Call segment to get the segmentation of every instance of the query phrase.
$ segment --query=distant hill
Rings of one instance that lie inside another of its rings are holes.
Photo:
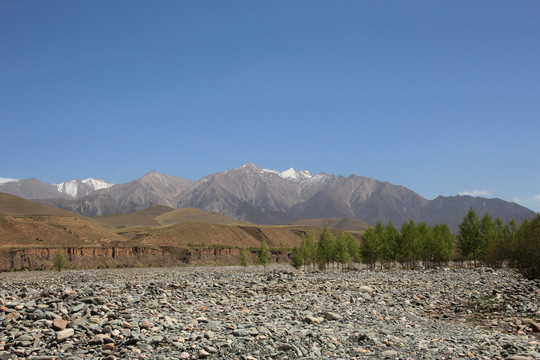
[[[111,231],[105,229],[91,221],[82,218],[58,216],[34,216],[0,216],[0,248],[5,247],[78,247],[113,246],[122,245],[127,243],[127,239]]]
[[[365,231],[370,225],[364,221],[345,217],[346,218],[336,218],[314,219],[301,219],[290,223],[290,225],[298,225],[314,227],[323,227],[327,225],[331,228],[346,231],[352,231],[356,232]]]
[[[41,204],[34,201],[27,200],[10,194],[0,193],[0,216],[31,216],[35,215],[44,216],[58,216],[82,218],[84,217],[79,214],[77,214],[54,207]]]
[[[195,222],[200,223],[227,224],[225,225],[238,224],[249,224],[251,223],[241,221],[216,213],[209,213],[199,209],[193,208],[186,208],[167,212],[156,217],[155,220],[162,226],[167,226],[182,223],[191,223]]]
[[[159,215],[176,210],[170,207],[161,205],[154,205],[135,213],[110,215],[93,217],[94,221],[102,226],[113,229],[134,227],[157,226],[161,226],[161,224],[155,220]]]

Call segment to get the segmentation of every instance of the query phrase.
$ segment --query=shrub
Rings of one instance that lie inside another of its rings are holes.
[[[60,271],[64,269],[66,265],[67,261],[66,257],[62,252],[58,252],[54,258],[53,263],[54,268],[58,271]]]
[[[291,265],[296,269],[300,269],[302,266],[304,262],[303,261],[302,252],[300,248],[296,247],[294,247],[291,254]]]

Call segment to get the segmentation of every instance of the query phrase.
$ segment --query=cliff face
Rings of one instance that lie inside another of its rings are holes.
[[[206,264],[229,265],[240,265],[240,248],[196,248],[194,249],[189,249],[188,252],[189,257],[188,262],[192,264]],[[282,251],[270,251],[269,256],[269,263],[289,263],[289,256],[288,252]],[[253,266],[256,262],[256,252],[251,251],[248,252],[249,264]]]
[[[239,265],[240,249],[236,248],[194,248],[190,249],[174,248],[159,249],[146,247],[79,247],[77,248],[0,248],[0,271],[37,270],[47,270],[53,268],[53,260],[58,252],[64,253],[67,260],[66,269],[110,268],[127,267],[150,267],[179,266],[189,264]],[[288,253],[284,252],[274,251],[270,255],[270,262],[288,262]],[[255,252],[250,254],[250,265],[255,263]]]

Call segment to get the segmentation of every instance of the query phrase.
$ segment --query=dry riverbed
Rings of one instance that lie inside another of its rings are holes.
[[[276,266],[262,273],[262,268],[249,267],[246,274],[240,267],[196,267],[69,271],[0,273],[0,359],[189,359],[210,358],[233,359],[318,359],[327,358],[350,359],[540,359],[540,282],[527,280],[512,271],[483,269],[441,269],[430,271],[405,271],[391,270],[376,272],[365,270],[343,272],[307,273],[293,271],[291,266]]]

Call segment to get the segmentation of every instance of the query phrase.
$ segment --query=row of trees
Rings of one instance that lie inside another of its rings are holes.
[[[360,254],[363,262],[373,268],[377,262],[386,263],[394,263],[398,262],[408,268],[415,269],[419,261],[422,261],[425,266],[439,264],[449,261],[452,255],[454,247],[454,238],[447,225],[443,224],[438,224],[430,226],[422,222],[417,224],[412,219],[402,224],[400,232],[391,221],[384,225],[381,221],[377,222],[375,227],[368,228],[362,237],[362,241],[360,245]]]
[[[455,237],[446,224],[437,224],[430,226],[423,222],[417,223],[413,220],[403,223],[399,229],[390,221],[385,224],[379,220],[374,227],[369,227],[362,236],[360,244],[352,234],[343,231],[336,237],[326,225],[317,242],[312,231],[303,234],[301,246],[293,249],[291,255],[291,264],[297,268],[313,268],[317,266],[321,269],[325,269],[329,266],[342,268],[347,264],[361,261],[373,268],[379,262],[382,266],[400,263],[404,268],[415,269],[420,264],[426,267],[438,266],[451,260],[464,261],[471,261],[475,266],[480,262],[492,267],[500,267],[506,264],[517,268],[526,276],[540,279],[540,214],[530,220],[526,219],[519,226],[513,219],[506,224],[498,217],[494,220],[486,213],[480,220],[474,210],[470,209],[459,226],[459,232]],[[265,266],[268,262],[268,247],[264,241],[257,253],[257,264]],[[241,254],[241,264],[247,267],[247,254],[244,249]]]
[[[494,220],[486,213],[480,220],[474,210],[470,209],[460,225],[457,242],[460,251],[459,256],[463,259],[472,260],[475,266],[480,261],[492,267],[500,267],[505,263],[517,268],[526,276],[540,278],[540,214],[530,220],[525,219],[519,226],[513,219],[506,224],[498,217]]]
[[[360,252],[359,245],[356,239],[352,234],[343,232],[336,237],[326,225],[320,236],[319,241],[315,241],[314,234],[310,231],[303,235],[301,246],[293,248],[291,256],[291,264],[296,268],[305,267],[315,267],[317,264],[320,269],[324,269],[328,266],[341,266],[342,269],[345,264],[350,264],[351,261],[360,261]]]

